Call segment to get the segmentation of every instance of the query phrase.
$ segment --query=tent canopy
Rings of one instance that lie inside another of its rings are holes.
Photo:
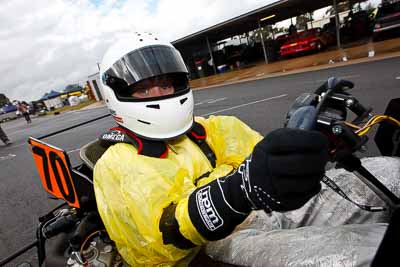
[[[40,100],[46,100],[54,98],[60,96],[60,93],[56,91],[52,90],[51,92],[45,94]]]

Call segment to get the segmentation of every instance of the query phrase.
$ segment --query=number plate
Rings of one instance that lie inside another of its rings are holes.
[[[78,208],[80,207],[79,202],[73,180],[71,174],[71,167],[68,155],[64,150],[47,144],[34,138],[30,137],[28,143],[30,144],[32,153],[44,188],[45,190],[57,198],[65,200],[70,206]]]

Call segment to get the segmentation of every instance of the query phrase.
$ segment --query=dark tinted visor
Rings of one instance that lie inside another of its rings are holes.
[[[158,46],[151,46],[142,48],[131,52],[123,57],[112,65],[108,70],[104,72],[104,77],[102,77],[105,83],[113,89],[119,91],[137,82],[151,77],[171,73],[187,73],[186,67],[178,51],[172,47],[160,45]]]

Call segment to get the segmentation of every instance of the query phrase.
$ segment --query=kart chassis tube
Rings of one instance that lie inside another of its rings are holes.
[[[372,174],[364,167],[361,165],[360,167],[356,169],[353,173],[363,182],[380,198],[391,208],[393,209],[397,207],[400,203],[400,199],[395,195],[384,185]]]

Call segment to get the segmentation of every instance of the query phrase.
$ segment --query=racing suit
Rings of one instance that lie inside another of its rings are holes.
[[[179,223],[179,230],[188,240],[197,245],[206,245],[206,252],[213,258],[223,262],[244,266],[360,266],[368,264],[373,257],[386,228],[388,212],[371,213],[363,211],[324,186],[319,194],[300,209],[287,213],[253,211],[243,223],[237,227],[234,233],[222,240],[208,243],[197,231],[190,220],[187,210],[187,195],[197,188],[217,178],[225,176],[238,166],[252,151],[254,146],[262,139],[260,135],[234,117],[212,116],[208,119],[195,118],[207,131],[207,142],[216,154],[217,163],[214,169],[200,148],[185,136],[168,142],[170,152],[164,160],[138,155],[135,147],[127,144],[118,144],[111,147],[96,164],[94,172],[94,184],[98,209],[111,239],[115,241],[120,253],[131,266],[156,265],[170,266],[180,263],[188,263],[199,249],[180,249],[171,244],[165,245],[158,225],[164,209],[172,203],[177,204],[175,215]],[[342,170],[330,170],[326,174],[337,182],[346,192],[353,191],[350,195],[356,202],[374,205],[382,204],[376,196],[349,172]],[[395,178],[400,175],[400,160],[391,158],[364,159],[365,165],[391,189],[400,188]]]
[[[165,245],[159,227],[159,223],[164,209],[172,203],[177,204],[175,215],[179,225],[179,229],[184,237],[197,245],[201,245],[207,242],[196,230],[189,218],[187,210],[187,196],[198,187],[207,183],[217,178],[226,176],[239,166],[242,161],[251,153],[255,146],[263,137],[235,117],[212,116],[208,119],[200,118],[195,119],[205,128],[207,135],[206,141],[216,156],[216,165],[214,169],[199,147],[186,136],[168,141],[169,152],[167,157],[162,159],[138,155],[137,150],[133,145],[120,143],[112,146],[105,152],[96,164],[94,170],[94,187],[98,209],[107,231],[111,238],[115,242],[122,257],[132,266],[156,265],[171,266],[178,262],[187,263],[199,248],[185,249],[180,249],[172,245]]]

